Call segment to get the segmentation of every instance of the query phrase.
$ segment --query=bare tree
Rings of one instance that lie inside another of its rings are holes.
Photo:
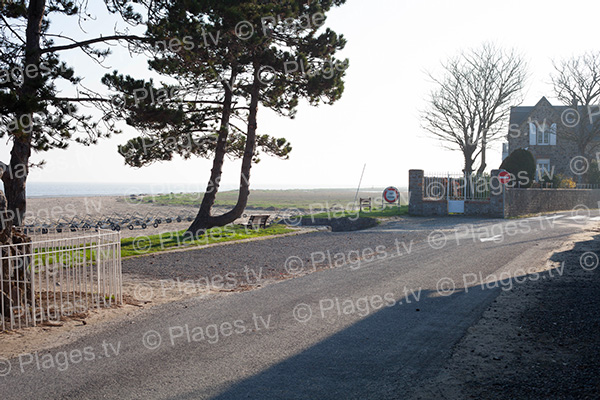
[[[563,124],[566,128],[566,137],[577,144],[579,155],[586,157],[599,149],[600,141],[600,87],[600,52],[586,53],[577,57],[553,62],[556,73],[551,76],[554,91],[558,100],[565,105],[570,106],[570,109],[566,109],[562,115]]]
[[[443,142],[445,147],[451,150],[460,150],[464,157],[464,171],[469,174],[473,172],[476,161],[480,158],[478,173],[483,173],[486,167],[486,151],[490,143],[501,138],[510,112],[510,107],[519,104],[522,100],[521,93],[527,77],[527,64],[515,50],[505,50],[492,43],[484,43],[480,47],[465,51],[443,63],[443,74],[440,78],[428,74],[437,87],[430,93],[428,106],[422,113],[423,127],[435,137]]]

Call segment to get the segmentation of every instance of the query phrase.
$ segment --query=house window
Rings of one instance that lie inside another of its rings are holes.
[[[550,161],[549,159],[537,159],[536,177],[538,181],[542,180],[546,176],[551,178],[552,172],[551,174]]]
[[[556,145],[556,135],[557,125],[558,124],[554,123],[550,125],[545,122],[541,124],[537,122],[530,122],[529,125],[530,132],[529,135],[530,141],[529,139],[530,145]]]
[[[537,144],[542,145],[546,145],[550,144],[550,130],[544,126],[541,126],[537,133]]]

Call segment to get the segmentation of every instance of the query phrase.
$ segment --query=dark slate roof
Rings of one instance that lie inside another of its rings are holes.
[[[527,120],[532,111],[542,102],[548,102],[551,106],[558,114],[562,116],[563,112],[568,109],[573,109],[575,106],[569,106],[563,105],[555,106],[550,104],[548,100],[543,96],[538,103],[534,106],[520,106],[512,107],[510,113],[510,125],[515,124],[520,125]],[[587,110],[585,110],[585,106],[577,106],[577,110],[579,111],[581,115],[584,115]],[[587,129],[592,129],[592,123],[587,121],[586,126]],[[600,140],[600,137],[596,137],[595,140]]]
[[[510,113],[510,124],[515,124],[520,125],[524,122],[536,106],[519,106],[517,107],[512,107]]]
[[[563,105],[555,106],[550,103],[544,96],[538,102],[535,106],[517,106],[511,108],[510,117],[510,124],[516,124],[521,125],[529,116],[532,111],[541,103],[546,102],[560,115],[567,109],[573,109],[573,106],[567,106]],[[585,107],[583,106],[578,106],[577,109],[583,114]]]

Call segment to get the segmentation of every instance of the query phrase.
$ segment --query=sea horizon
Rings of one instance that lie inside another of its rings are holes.
[[[184,183],[136,183],[84,182],[27,182],[27,198],[75,197],[90,196],[123,196],[147,194],[154,195],[172,193],[198,193],[204,192],[206,188],[204,185]],[[269,186],[257,185],[253,190],[357,190],[351,187],[343,188],[303,187],[285,187],[282,185],[273,185]],[[366,193],[374,193],[379,192],[384,188],[383,187],[369,187],[361,188],[361,192]],[[231,185],[223,184],[219,190],[223,191],[237,190],[237,185]],[[403,190],[401,186],[397,188]]]

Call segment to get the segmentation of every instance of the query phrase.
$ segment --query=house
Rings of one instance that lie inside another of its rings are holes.
[[[569,113],[575,111],[571,106],[554,106],[543,96],[535,106],[518,106],[511,109],[509,124],[508,143],[503,144],[503,159],[516,149],[522,148],[531,152],[535,158],[538,171],[536,177],[542,176],[545,171],[549,172],[551,176],[555,174],[561,174],[572,177],[574,175],[570,167],[571,160],[579,154],[576,143],[567,137],[569,119]],[[565,124],[563,118],[567,118]]]

